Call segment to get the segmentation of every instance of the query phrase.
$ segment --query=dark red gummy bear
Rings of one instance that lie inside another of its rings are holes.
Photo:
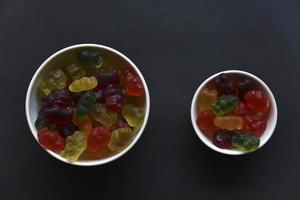
[[[206,136],[211,137],[211,135],[214,131],[218,129],[219,128],[215,126],[214,122],[215,116],[211,111],[207,110],[208,111],[204,111],[198,114],[197,120],[197,124],[199,128]]]
[[[232,144],[232,135],[235,133],[232,131],[227,130],[223,129],[220,129],[222,130],[217,130],[213,135],[212,141],[214,145],[220,148],[224,148],[226,149],[231,148]]]
[[[56,153],[59,153],[64,149],[65,145],[65,139],[62,137],[60,135],[58,131],[50,131],[46,128],[42,128],[38,133],[38,140],[41,145],[46,149],[50,150]]]
[[[88,147],[88,151],[92,153],[94,153],[99,149],[107,146],[110,140],[111,132],[109,128],[108,127],[101,126],[94,128],[90,133],[87,141]]]
[[[115,129],[124,128],[129,128],[129,127],[128,123],[121,119],[118,119],[117,122],[114,123],[110,128],[111,132],[115,130]]]
[[[76,125],[72,124],[69,124],[65,125],[56,125],[55,129],[58,131],[59,131],[59,133],[61,136],[65,138],[71,135],[76,131],[78,130],[78,127]]]
[[[123,96],[118,94],[110,96],[109,96],[105,98],[105,104],[108,110],[110,110],[112,112],[120,112],[122,110],[123,104]]]
[[[249,91],[249,90],[253,90],[257,88],[256,87],[253,81],[249,79],[246,79],[248,78],[242,80],[238,83],[239,97],[242,100],[244,100],[245,93]]]
[[[122,80],[125,87],[126,91],[129,96],[138,96],[136,97],[143,95],[144,91],[144,89],[143,84],[138,74],[133,71],[134,70],[128,69],[123,73]]]
[[[101,72],[95,75],[96,79],[97,77],[98,83],[100,88],[106,88],[109,84],[113,84],[118,85],[120,84],[120,80],[119,73],[115,70],[114,70],[110,72]]]
[[[238,93],[237,88],[235,84],[227,75],[228,74],[222,73],[216,77],[214,81],[215,83],[216,88],[218,92],[218,95],[225,95],[232,94],[236,94]]]
[[[247,107],[253,110],[261,112],[266,112],[268,111],[270,107],[270,103],[268,98],[264,92],[260,90],[251,90],[247,92],[246,92],[245,96],[244,96]]]
[[[72,102],[70,97],[70,93],[65,89],[57,89],[53,91],[49,94],[49,95],[42,98],[42,101],[43,107],[49,107],[54,105],[58,105],[63,107],[67,107],[71,105]]]
[[[44,116],[47,121],[53,124],[57,124],[55,125],[62,124],[71,124],[72,122],[73,115],[73,111],[72,107],[62,107],[57,105],[53,105],[55,106],[49,107],[44,108]]]

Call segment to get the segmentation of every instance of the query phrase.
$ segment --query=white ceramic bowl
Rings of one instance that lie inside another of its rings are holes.
[[[104,164],[112,161],[120,157],[130,150],[138,140],[142,134],[146,125],[148,119],[150,107],[150,101],[149,92],[145,81],[141,73],[136,65],[128,58],[124,55],[118,51],[106,46],[95,44],[77,44],[79,45],[70,46],[59,51],[50,56],[47,60],[43,62],[35,73],[29,85],[26,97],[26,101],[25,105],[27,121],[34,138],[38,141],[37,133],[38,133],[35,127],[34,123],[37,117],[38,112],[41,105],[39,105],[37,97],[37,91],[38,89],[37,80],[41,72],[47,68],[51,63],[58,59],[63,59],[59,57],[66,52],[73,51],[79,48],[85,47],[89,47],[98,48],[102,51],[111,53],[118,57],[133,68],[137,73],[140,77],[143,83],[145,92],[145,114],[144,121],[139,131],[134,139],[127,148],[120,152],[110,157],[102,159],[96,160],[82,160],[71,163],[66,160],[59,155],[48,150],[45,150],[54,157],[64,162],[75,165],[84,166],[91,166]]]
[[[206,137],[198,127],[196,122],[197,118],[197,100],[200,92],[206,85],[209,82],[220,74],[224,73],[231,74],[237,74],[252,78],[253,79],[262,87],[268,96],[272,104],[270,114],[267,122],[267,126],[265,131],[261,137],[260,140],[260,144],[258,148],[260,148],[269,140],[273,133],[277,122],[277,107],[275,99],[271,91],[267,85],[260,79],[254,75],[244,71],[236,70],[230,70],[226,71],[223,71],[215,74],[207,79],[199,86],[194,95],[191,106],[191,118],[194,129],[199,138],[203,141],[202,142],[212,149],[216,151],[224,154],[233,155],[239,155],[244,154],[246,153],[241,151],[230,149],[223,149],[219,148],[212,143],[211,140]]]

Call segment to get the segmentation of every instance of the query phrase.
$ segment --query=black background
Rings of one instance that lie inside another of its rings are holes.
[[[1,98],[0,102],[1,118],[0,150],[1,154],[0,173],[0,199],[62,199],[71,198],[114,199],[281,199],[299,199],[300,163],[299,103],[300,47],[300,2],[296,0],[275,1],[251,0],[204,0],[190,1],[170,0],[166,1],[158,0],[146,1],[138,0],[118,1],[108,0],[82,1],[0,0],[0,82]],[[96,43],[113,47],[128,56],[139,67],[147,82],[151,97],[151,109],[149,121],[144,133],[133,149],[120,159],[106,165],[93,167],[77,167],[60,162],[43,151],[32,137],[25,118],[25,95],[31,78],[38,67],[48,56],[62,48],[79,43]],[[244,156],[227,156],[216,153],[206,147],[195,134],[190,121],[190,104],[194,93],[199,84],[212,74],[225,69],[242,69],[255,74],[264,80],[272,90],[277,100],[279,115],[276,131],[271,139],[263,148],[252,154]]]

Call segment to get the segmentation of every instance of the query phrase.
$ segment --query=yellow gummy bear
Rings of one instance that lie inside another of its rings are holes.
[[[108,145],[108,148],[113,151],[120,151],[126,148],[130,143],[134,135],[132,129],[130,128],[120,128],[115,130],[114,130],[111,135],[111,139]]]
[[[207,88],[203,88],[200,93],[199,97],[198,98],[198,111],[201,112],[206,110],[210,110],[213,103],[214,104],[217,100],[217,95],[218,95],[216,90],[211,90]]]
[[[243,121],[243,120],[241,117],[237,116],[217,116],[214,120],[214,124],[218,127],[222,129],[233,130],[238,130],[242,129]]]
[[[90,90],[96,87],[98,83],[96,77],[92,76],[90,77],[84,77],[80,79],[73,81],[69,86],[69,90],[73,92],[80,92]]]

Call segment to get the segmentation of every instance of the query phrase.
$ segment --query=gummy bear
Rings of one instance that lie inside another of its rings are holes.
[[[69,86],[69,90],[73,92],[80,92],[90,90],[96,87],[98,83],[96,78],[93,76],[89,77],[84,77],[80,79],[73,81]]]
[[[115,113],[110,112],[105,106],[100,104],[96,104],[93,109],[91,113],[92,117],[97,121],[101,123],[103,125],[107,127],[109,127],[111,126],[117,121],[118,115]]]
[[[232,113],[235,115],[240,116],[248,115],[249,113],[250,112],[245,103],[241,102],[238,104],[238,107],[237,105]]]
[[[132,96],[136,96],[138,97],[144,94],[144,89],[143,84],[138,74],[132,70],[131,69],[127,69],[124,73],[122,77],[122,80],[126,90],[127,94],[127,95]]]
[[[38,116],[35,122],[35,126],[38,131],[42,129],[43,128],[48,128],[49,130],[53,130],[55,127],[55,125],[48,122],[44,117],[44,113],[43,108],[41,108],[38,113]]]
[[[44,108],[44,116],[46,120],[50,123],[55,124],[68,124],[72,123],[73,111],[74,110],[70,107],[63,107],[56,105],[51,106],[53,107],[48,107]]]
[[[99,88],[101,87],[96,87],[93,91],[95,95],[96,99],[96,102],[99,103],[105,103],[105,98],[103,89]]]
[[[251,116],[245,116],[243,117],[244,121],[242,130],[247,132],[251,132],[254,136],[259,137],[263,134],[265,130],[267,125],[266,120],[260,117],[253,115],[249,115]]]
[[[108,109],[112,112],[116,113],[121,111],[123,106],[123,96],[118,94],[114,95],[112,95],[105,98],[105,104],[107,108]]]
[[[256,87],[253,81],[249,79],[245,78],[247,79],[244,79],[238,83],[239,97],[242,100],[244,100],[244,97],[245,93],[256,88]]]
[[[124,106],[122,110],[122,115],[127,122],[131,127],[138,127],[142,124],[144,117],[144,109],[142,107],[136,106],[132,104],[128,104]]]
[[[214,81],[219,95],[237,94],[237,90],[236,86],[232,80],[226,75],[228,74],[222,73],[216,77]]]
[[[217,102],[217,95],[218,95],[216,90],[211,90],[207,88],[203,88],[200,93],[198,100],[198,111],[201,112],[206,110],[210,110],[212,105]]]
[[[246,103],[247,107],[248,107],[253,110],[259,111],[260,112],[264,112],[268,111],[270,107],[270,103],[268,98],[265,93],[259,90],[251,90],[247,92],[246,91],[245,98],[244,96]]]
[[[79,131],[75,131],[72,135],[66,138],[66,143],[65,147],[63,151],[61,151],[60,155],[64,158],[71,162],[73,162],[77,161],[82,152],[86,149],[87,145],[87,138],[85,134]]]
[[[49,95],[42,98],[42,101],[43,107],[49,107],[54,105],[63,106],[61,107],[66,107],[71,106],[72,100],[68,91],[64,88],[62,89],[56,89],[52,91]]]
[[[85,133],[88,134],[92,131],[93,128],[92,123],[92,119],[87,115],[85,116],[84,116],[80,118],[74,117],[73,119],[73,123],[78,126],[78,127],[80,131]]]
[[[243,123],[243,118],[238,116],[217,116],[214,120],[214,124],[218,127],[222,129],[233,130],[238,129],[238,130],[242,129]]]
[[[80,79],[86,75],[86,71],[78,66],[79,65],[73,64],[72,64],[66,67],[66,73],[69,78],[74,81],[78,79]]]
[[[206,136],[211,137],[212,132],[213,132],[218,129],[215,125],[214,122],[215,116],[211,111],[207,110],[198,114],[197,120],[197,124],[200,130],[204,132]]]
[[[46,95],[48,95],[55,89],[63,88],[66,86],[67,78],[63,71],[61,69],[57,69],[57,70],[52,71],[45,75],[46,76],[42,78],[39,83],[38,86]]]
[[[254,136],[251,134],[246,132],[236,131],[232,138],[232,146],[238,149],[239,150],[246,152],[250,152],[255,150],[258,148],[260,141],[260,139],[259,138]]]
[[[115,129],[124,128],[129,128],[129,125],[124,120],[120,119],[118,119],[110,128],[111,131],[114,131]]]
[[[99,127],[94,128],[91,132],[88,137],[87,144],[88,142],[88,151],[92,153],[95,153],[98,149],[106,147],[110,141],[111,132],[109,128],[103,126],[99,126]]]
[[[214,145],[220,148],[227,148],[225,149],[231,148],[232,144],[232,134],[233,136],[234,132],[228,130],[224,130],[220,129],[222,130],[216,130],[218,131],[214,132],[213,136],[212,141]]]
[[[71,135],[76,131],[78,130],[78,127],[76,125],[72,124],[69,124],[65,125],[58,125],[54,128],[58,131],[59,131],[59,134],[63,137],[65,138]]]
[[[234,95],[223,95],[217,99],[217,102],[212,105],[212,109],[214,114],[218,116],[221,116],[226,114],[234,110],[236,106],[237,106],[239,101],[237,97]]]
[[[133,137],[133,133],[131,128],[120,128],[115,130],[114,130],[111,135],[111,139],[108,145],[109,149],[113,151],[117,151],[118,152],[124,149],[128,146],[131,141]]]
[[[110,72],[101,72],[95,75],[96,79],[97,78],[99,85],[100,88],[105,88],[110,84],[118,85],[120,84],[120,80],[119,73],[115,70],[114,70]]]
[[[85,93],[84,93],[79,100],[79,101],[76,107],[75,112],[75,116],[80,118],[88,114],[92,109],[95,104],[96,100],[96,98],[94,94],[90,91],[89,91]]]
[[[65,141],[63,137],[61,137],[58,131],[51,131],[46,128],[42,128],[38,133],[38,140],[41,145],[46,149],[50,150],[56,153],[59,153],[64,149],[65,145]]]
[[[103,65],[103,58],[97,50],[91,49],[83,49],[77,53],[77,58],[79,62],[82,66],[88,67],[92,67],[99,68]]]

